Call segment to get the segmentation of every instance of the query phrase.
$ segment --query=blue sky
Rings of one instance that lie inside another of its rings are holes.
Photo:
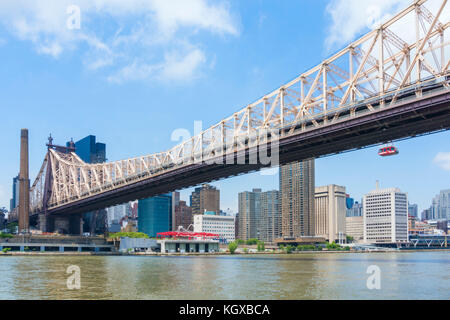
[[[241,1],[174,0],[170,1],[152,0],[82,0],[62,1],[40,0],[32,4],[24,0],[4,0],[0,5],[0,74],[2,129],[0,143],[2,169],[0,173],[0,206],[9,207],[12,177],[19,171],[19,146],[20,128],[30,129],[30,173],[33,180],[44,158],[46,139],[51,132],[58,144],[71,139],[78,140],[89,134],[96,135],[98,140],[107,144],[108,160],[116,160],[166,150],[175,144],[170,139],[173,130],[184,128],[193,132],[194,121],[202,120],[204,128],[217,122],[302,73],[368,30],[361,16],[372,15],[374,19],[385,18],[409,2],[405,0],[352,0],[310,1],[306,0],[278,1],[261,0]],[[346,186],[349,194],[357,199],[374,188],[377,178],[382,187],[398,187],[409,194],[410,201],[419,204],[420,211],[429,206],[431,199],[441,189],[450,188],[450,132],[398,142],[401,155],[387,159],[378,158],[376,148],[316,160],[316,185],[337,184]],[[278,175],[266,176],[256,173],[214,183],[221,191],[221,207],[237,211],[237,193],[259,187],[266,189],[278,189]],[[74,16],[74,11],[66,11],[73,3],[80,8],[80,29],[67,29],[67,21]],[[182,197],[187,201],[190,190],[182,190]]]

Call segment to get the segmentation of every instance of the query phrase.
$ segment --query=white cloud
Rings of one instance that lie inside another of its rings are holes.
[[[231,15],[228,3],[224,0],[219,1],[203,0],[76,0],[38,0],[34,1],[24,0],[1,0],[0,5],[0,24],[14,36],[23,41],[30,41],[38,53],[57,58],[67,51],[81,50],[84,56],[83,63],[91,71],[109,68],[110,80],[114,78],[122,80],[113,82],[121,82],[128,80],[144,79],[155,74],[155,69],[159,70],[159,76],[172,80],[183,79],[195,75],[194,68],[200,68],[207,61],[205,53],[192,44],[192,36],[201,31],[205,31],[213,35],[225,35],[238,36],[239,32],[236,21]],[[70,17],[66,9],[72,5],[80,6],[81,16],[81,29],[70,30],[67,26],[67,21]],[[185,46],[192,47],[187,53]]]
[[[204,53],[198,49],[194,49],[190,53],[183,57],[179,56],[179,54],[175,52],[169,53],[165,56],[165,62],[162,68],[161,75],[163,79],[173,80],[182,79],[186,79],[195,77],[195,73],[199,66],[199,65],[203,64],[206,60]]]
[[[109,77],[107,81],[119,84],[124,82],[133,81],[139,81],[147,79],[163,81],[173,81],[186,82],[194,79],[198,77],[199,68],[206,60],[204,53],[198,49],[194,49],[189,52],[181,54],[177,51],[166,53],[163,63],[153,64],[148,64],[142,61],[135,60],[131,64],[124,67],[115,74]]]
[[[450,171],[450,152],[439,152],[435,157],[433,161],[436,164],[443,169],[447,171]]]
[[[334,47],[340,47],[351,42],[359,34],[369,29],[376,27],[381,22],[386,20],[401,9],[411,3],[411,0],[331,0],[326,9],[327,14],[331,19],[327,37],[325,43],[328,50],[337,49]]]

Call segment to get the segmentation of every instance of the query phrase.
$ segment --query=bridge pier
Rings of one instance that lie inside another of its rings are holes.
[[[77,235],[81,235],[83,232],[83,223],[81,214],[73,215],[61,216],[63,215],[57,216],[51,216],[43,214],[39,214],[39,224],[41,232],[58,232],[64,234]]]

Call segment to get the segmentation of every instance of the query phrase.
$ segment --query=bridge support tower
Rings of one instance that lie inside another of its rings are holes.
[[[24,233],[29,232],[29,206],[30,204],[29,199],[30,199],[29,192],[30,188],[29,171],[29,164],[28,141],[28,129],[22,129],[21,132],[20,162],[19,185],[19,232]]]

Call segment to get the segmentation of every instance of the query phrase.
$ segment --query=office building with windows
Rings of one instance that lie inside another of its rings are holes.
[[[199,214],[203,215],[205,211],[212,211],[219,215],[220,213],[220,191],[214,187],[208,184],[204,184],[200,187],[196,188],[190,197],[190,206],[192,210],[192,214],[195,215]]]
[[[146,234],[150,237],[156,237],[157,233],[162,232],[166,232],[172,230],[172,193],[171,193],[140,200],[138,203],[138,231]]]
[[[281,229],[282,237],[286,239],[291,238],[298,238],[302,236],[314,236],[314,205],[315,183],[315,166],[314,159],[312,159],[281,166],[279,179],[281,198],[281,211],[282,227]]]
[[[402,192],[398,188],[382,189],[377,188],[364,196],[363,201],[364,212],[363,216],[364,226],[364,242],[369,243],[400,243],[408,241],[408,203],[407,194]]]
[[[207,214],[203,215],[194,215],[194,232],[199,232],[217,234],[220,236],[220,241],[224,243],[229,243],[235,240],[235,218],[231,216],[222,216],[216,215]]]
[[[12,189],[12,198],[10,201],[10,212],[12,212],[19,204],[19,176],[17,176],[13,178]]]
[[[239,210],[238,214],[239,222],[239,239],[244,240],[252,239],[260,237],[261,229],[261,197],[262,189],[253,189],[253,192],[242,192],[238,194],[239,199],[238,206]]]
[[[330,242],[338,242],[338,239],[342,240],[345,238],[346,226],[345,228],[346,220],[346,189],[342,186],[332,185],[315,187],[315,202],[314,206],[315,210],[314,221],[314,235],[325,238]]]
[[[277,239],[281,237],[281,229],[280,192],[276,190],[264,192],[261,195],[261,213],[260,228],[261,232],[260,236],[260,240],[265,242],[272,243]]]
[[[187,205],[185,201],[181,201],[179,200],[177,205],[175,205],[174,214],[174,220],[173,231],[177,231],[179,227],[181,227],[187,230],[188,230],[191,225],[192,223],[193,225],[193,217],[191,208]]]

